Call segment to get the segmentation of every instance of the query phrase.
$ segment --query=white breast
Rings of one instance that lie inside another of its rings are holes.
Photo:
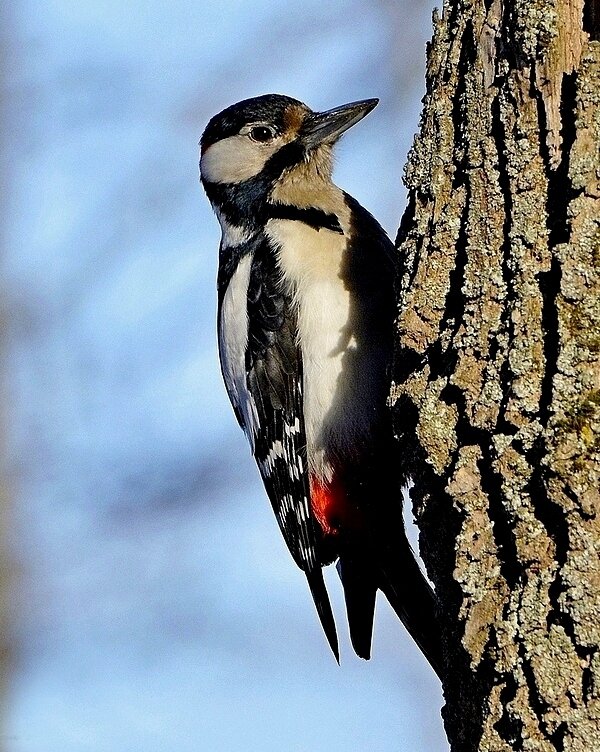
[[[247,254],[241,260],[230,281],[222,302],[219,332],[219,350],[224,380],[231,402],[242,414],[245,432],[253,448],[258,424],[256,408],[247,386],[245,367],[245,354],[248,336],[247,295],[253,254]]]
[[[337,457],[352,455],[357,446],[366,442],[369,426],[371,405],[364,375],[358,377],[356,351],[357,344],[352,330],[350,293],[342,278],[346,240],[345,236],[325,229],[316,230],[301,222],[277,219],[267,222],[267,234],[278,249],[283,278],[297,305],[299,338],[303,362],[303,383],[304,413],[310,471],[329,481]]]

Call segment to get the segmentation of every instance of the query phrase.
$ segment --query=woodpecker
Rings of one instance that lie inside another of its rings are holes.
[[[201,138],[200,179],[221,225],[218,280],[218,343],[223,376],[234,412],[249,441],[279,526],[293,559],[306,576],[328,643],[339,663],[337,632],[321,568],[336,561],[344,592],[351,642],[358,657],[370,658],[376,592],[380,588],[438,674],[440,650],[433,594],[414,557],[404,531],[398,464],[393,451],[393,434],[386,402],[389,388],[389,364],[393,346],[395,249],[383,229],[368,211],[332,182],[332,149],[342,134],[376,107],[377,98],[355,102],[318,113],[293,97],[271,94],[243,100],[211,118]]]

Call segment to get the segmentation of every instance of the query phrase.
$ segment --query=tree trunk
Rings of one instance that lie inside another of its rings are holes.
[[[401,263],[397,350],[391,399],[396,429],[414,481],[412,499],[421,534],[422,555],[439,597],[447,659],[444,718],[453,751],[600,750],[600,294],[600,41],[599,0],[446,0],[441,18],[434,16],[434,37],[428,51],[427,90],[420,128],[405,173],[410,198],[397,241]]]

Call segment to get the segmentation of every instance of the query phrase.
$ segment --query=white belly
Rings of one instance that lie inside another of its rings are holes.
[[[323,480],[330,480],[336,459],[352,456],[367,440],[373,407],[369,397],[372,392],[365,382],[365,370],[359,376],[360,358],[351,320],[352,311],[350,293],[342,278],[346,240],[344,236],[324,229],[318,231],[301,222],[286,220],[271,220],[267,225],[267,233],[278,248],[283,277],[297,304],[299,337],[303,363],[303,397],[309,468]]]

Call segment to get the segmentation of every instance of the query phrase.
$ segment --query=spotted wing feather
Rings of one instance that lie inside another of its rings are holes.
[[[306,454],[306,442],[302,406],[302,362],[296,339],[296,322],[291,303],[282,293],[274,255],[266,245],[257,250],[253,259],[248,291],[248,340],[246,352],[246,371],[248,375],[248,388],[256,407],[260,429],[256,438],[254,452],[267,492],[288,547],[297,564],[304,570],[312,569],[318,563],[317,546],[317,532],[310,509]]]
[[[322,625],[334,654],[338,657],[337,636],[329,599],[324,584],[319,556],[320,532],[311,511],[302,398],[302,359],[297,340],[297,322],[291,299],[282,290],[275,254],[268,244],[256,249],[253,259],[248,290],[248,340],[246,354],[249,392],[256,407],[259,428],[254,445],[254,453],[274,512],[287,545],[296,563],[306,574]]]

